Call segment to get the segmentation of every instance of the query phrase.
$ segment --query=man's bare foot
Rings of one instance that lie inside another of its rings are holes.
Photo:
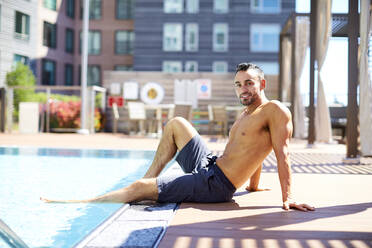
[[[46,203],[50,203],[55,202],[46,198],[40,197],[40,200]]]
[[[40,196],[40,200],[46,203],[84,203],[87,201],[81,200],[54,200],[41,197]]]

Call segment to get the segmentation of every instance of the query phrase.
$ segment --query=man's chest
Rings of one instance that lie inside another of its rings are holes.
[[[257,113],[249,115],[243,113],[236,121],[232,127],[230,132],[230,136],[235,135],[252,136],[261,135],[263,131],[264,132],[269,132],[268,122],[266,116],[267,115],[264,115],[260,112],[261,113]]]

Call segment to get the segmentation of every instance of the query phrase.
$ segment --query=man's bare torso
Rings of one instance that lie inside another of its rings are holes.
[[[271,152],[272,148],[271,137],[269,125],[270,116],[272,115],[272,111],[284,111],[282,105],[276,101],[270,101],[261,105],[248,115],[244,110],[238,119],[237,119],[230,130],[229,139],[224,152],[222,156],[218,158],[216,162],[217,164],[227,177],[235,186],[237,188],[243,185],[251,176],[262,163],[266,156]]]

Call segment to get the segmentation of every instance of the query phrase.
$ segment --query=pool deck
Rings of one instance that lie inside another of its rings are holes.
[[[243,187],[239,189],[233,198],[233,202],[217,204],[205,204],[185,203],[180,205],[158,247],[200,247],[204,248],[213,247],[315,247],[372,247],[372,158],[363,158],[360,164],[353,165],[343,163],[346,149],[345,145],[331,144],[320,144],[312,148],[307,148],[305,141],[293,140],[290,145],[293,176],[293,195],[298,202],[304,202],[317,207],[315,212],[285,211],[281,209],[281,195],[275,163],[275,157],[272,153],[265,161],[261,178],[261,187],[272,189],[268,191],[249,193]],[[137,137],[130,137],[120,134],[99,134],[89,135],[67,134],[38,134],[34,135],[14,134],[0,134],[0,146],[16,146],[111,149],[155,150],[159,139]],[[209,148],[217,153],[221,153],[226,143],[225,139],[203,136]]]

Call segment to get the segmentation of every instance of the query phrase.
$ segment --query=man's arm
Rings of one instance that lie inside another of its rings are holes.
[[[291,182],[292,184],[291,170],[289,156],[289,141],[292,134],[293,127],[292,126],[291,114],[288,109],[283,106],[277,104],[273,104],[274,110],[270,116],[269,124],[270,130],[273,149],[277,160],[278,171],[282,194],[283,207],[286,211],[290,208],[296,208],[303,211],[313,210],[315,209],[305,204],[298,204],[292,199],[291,192]]]
[[[250,178],[250,182],[249,186],[246,187],[246,190],[251,192],[258,191],[266,191],[271,189],[262,189],[257,186],[259,186],[259,182],[262,169],[262,164],[261,164]]]

